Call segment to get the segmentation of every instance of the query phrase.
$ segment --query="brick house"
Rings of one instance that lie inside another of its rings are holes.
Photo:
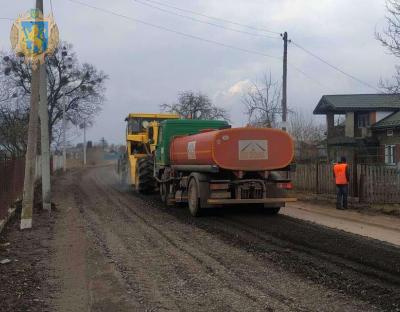
[[[340,156],[346,156],[349,162],[368,163],[379,163],[389,165],[400,165],[400,95],[378,94],[353,94],[349,95],[324,95],[314,110],[314,115],[326,115],[327,133],[327,153],[329,161],[337,161]]]

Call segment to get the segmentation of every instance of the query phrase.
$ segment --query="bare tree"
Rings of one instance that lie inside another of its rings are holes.
[[[160,106],[162,111],[179,114],[184,118],[193,119],[215,120],[218,119],[228,120],[228,114],[226,110],[217,106],[213,105],[211,101],[208,96],[201,93],[200,92],[196,94],[191,91],[185,91],[180,93],[178,97],[178,102],[173,104],[163,104]]]
[[[47,58],[46,63],[46,69],[48,76],[48,100],[49,122],[49,132],[51,140],[54,141],[54,130],[62,122],[63,106],[65,103],[66,117],[69,122],[75,125],[79,125],[82,120],[92,120],[100,110],[104,101],[106,74],[96,69],[93,65],[86,63],[80,64],[76,55],[73,50],[72,45],[62,42],[53,56]],[[30,96],[31,90],[31,67],[24,62],[23,58],[16,56],[12,53],[6,53],[2,52],[0,63],[0,81],[2,85],[7,85],[7,89],[0,88],[0,99],[1,103],[12,108],[13,103],[12,96],[17,93],[20,99]],[[28,102],[23,101],[27,105],[24,109],[29,110]]]
[[[61,154],[63,146],[64,146],[64,140],[63,131],[64,131],[62,123],[57,123],[53,128],[53,133],[52,138],[53,136],[52,145],[52,150],[57,154]],[[81,132],[79,128],[79,126],[74,125],[71,123],[67,123],[66,128],[66,144],[67,146],[71,146],[75,140],[76,140],[81,136]]]
[[[5,151],[10,155],[18,157],[23,156],[25,152],[27,144],[27,135],[29,113],[27,109],[27,102],[25,98],[20,99],[16,94],[10,99],[13,101],[13,105],[6,105],[10,102],[6,101],[0,102],[0,149]]]
[[[387,27],[383,31],[383,33],[376,32],[376,38],[396,56],[400,57],[400,0],[386,0],[387,15],[386,16]]]
[[[322,124],[318,124],[312,115],[306,116],[303,112],[295,111],[290,113],[289,120],[289,127],[288,131],[295,140],[297,142],[304,142],[308,144],[317,144],[325,139],[325,126]]]
[[[278,127],[279,119],[282,113],[281,100],[281,89],[280,85],[272,80],[271,73],[264,76],[261,84],[255,83],[252,84],[247,93],[242,100],[246,107],[246,111],[245,112],[248,117],[250,125],[258,127]]]
[[[306,115],[302,112],[291,112],[289,116],[289,126],[288,130],[290,134],[291,134],[295,141],[296,160],[301,162],[302,161],[314,161],[320,157],[320,149],[321,145],[326,137],[325,132],[325,126],[316,122],[316,121],[312,115]]]
[[[386,0],[386,4],[387,12],[386,19],[387,25],[382,33],[376,32],[375,35],[376,37],[382,44],[385,47],[396,57],[400,57],[400,0]],[[380,87],[387,93],[400,94],[400,66],[395,66],[396,72],[397,73],[393,76],[393,80],[380,80]]]

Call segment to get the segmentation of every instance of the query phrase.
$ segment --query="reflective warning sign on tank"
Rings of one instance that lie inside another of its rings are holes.
[[[268,141],[266,140],[240,140],[239,143],[239,160],[267,160],[268,158]]]
[[[190,160],[195,160],[196,158],[196,141],[191,141],[193,142],[188,142],[187,149],[187,153],[189,161]]]

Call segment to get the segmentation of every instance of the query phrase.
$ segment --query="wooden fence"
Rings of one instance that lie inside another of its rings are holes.
[[[0,221],[7,217],[8,210],[13,202],[18,199],[22,199],[24,176],[25,162],[23,158],[17,159],[4,159],[0,159]],[[51,169],[52,173],[63,168],[63,157],[54,155],[52,159]],[[41,159],[39,154],[36,160],[35,180],[39,180],[41,177]]]
[[[18,198],[22,197],[24,174],[24,159],[2,159],[0,162],[0,220],[4,219],[8,214],[8,210],[12,203]]]
[[[358,166],[349,165],[350,174],[349,193],[350,196],[359,198],[359,202],[370,203],[400,203],[400,170],[391,167],[374,165],[356,165]],[[334,182],[332,164],[298,164],[296,172],[292,174],[292,179],[295,189],[299,191],[309,192],[319,194],[336,194],[336,187]]]
[[[360,201],[370,203],[381,203],[396,204],[400,203],[400,169],[383,166],[369,165],[358,165],[359,194]]]

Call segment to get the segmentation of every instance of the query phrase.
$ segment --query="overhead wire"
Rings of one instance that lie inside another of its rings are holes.
[[[254,30],[280,35],[282,33],[274,31],[273,31],[263,28],[256,27],[249,25],[244,24],[230,20],[222,18],[210,16],[205,14],[200,13],[187,9],[180,8],[176,6],[170,5],[172,4],[163,3],[158,1],[150,0],[143,0],[145,1],[157,4],[161,6],[166,7],[172,8],[179,11],[188,13],[199,16],[205,17],[211,19],[217,20],[223,22],[228,23],[239,26]]]
[[[122,14],[106,9],[95,6],[76,0],[67,0],[67,1],[95,10],[118,17],[123,18],[127,20],[133,21],[147,26],[165,31],[189,38],[213,44],[234,50],[240,51],[245,53],[258,55],[282,61],[282,57],[273,56],[259,51],[251,50],[242,48],[217,41],[193,35],[178,31],[162,26],[154,24],[144,21]],[[321,87],[329,89],[328,87],[324,85],[319,81],[306,73],[302,70],[293,64],[289,63],[289,64],[294,70],[298,72],[311,81],[321,86]]]
[[[296,71],[301,74],[305,77],[311,81],[312,81],[317,84],[321,87],[327,90],[332,90],[333,92],[332,88],[331,88],[320,82],[320,81],[308,74],[304,71],[292,63],[290,62],[288,62],[288,64],[289,68],[293,68]]]
[[[333,69],[350,78],[367,87],[373,89],[378,92],[382,91],[367,82],[366,82],[355,76],[346,72],[340,68],[334,65],[333,65],[319,56],[303,47],[292,40],[291,39],[291,44],[292,44],[299,49],[312,56]]]
[[[75,0],[67,0],[67,1],[109,14],[136,22],[145,25],[189,38],[225,47],[231,49],[236,50],[250,54],[254,54],[279,60],[283,58],[264,53],[259,51],[251,50],[227,44],[217,41],[178,31],[134,18],[102,8],[91,5]],[[134,1],[161,11],[198,22],[236,32],[254,36],[268,37],[276,39],[279,39],[279,37],[266,36],[239,30],[208,22],[200,20],[184,15],[160,8],[150,4],[143,3],[143,1],[157,4],[166,7],[200,16],[243,27],[254,30],[281,35],[279,32],[272,31],[262,28],[255,27],[225,19],[211,16],[186,9],[184,9],[171,5],[152,0],[132,0]],[[295,42],[291,39],[290,43],[294,46],[325,64],[333,69],[367,87],[381,93],[381,90],[355,76],[346,72],[342,69],[330,63],[324,59]],[[295,65],[291,64],[291,67],[309,79],[323,87],[326,88],[321,82],[313,78]],[[0,17],[0,20],[14,21],[14,18]],[[52,14],[54,15],[54,12],[52,0],[49,0]]]
[[[141,0],[148,2],[157,4],[161,6],[172,8],[179,11],[185,12],[215,20],[228,23],[235,25],[244,27],[255,30],[281,35],[281,33],[273,31],[263,28],[254,27],[249,25],[243,24],[230,20],[211,16],[190,10],[181,8],[170,4],[164,3],[154,0]],[[360,83],[369,88],[373,89],[378,92],[382,91],[370,84],[353,75],[346,72],[337,66],[333,65],[327,61],[296,43],[292,41],[293,45],[302,50],[308,54],[316,58],[330,67],[334,69],[344,75]]]
[[[132,0],[132,2],[135,2],[140,4],[160,11],[169,14],[177,16],[182,18],[191,20],[200,23],[206,24],[215,27],[227,30],[252,36],[265,38],[276,39],[280,40],[281,38],[278,36],[272,36],[264,34],[257,33],[245,31],[240,30],[228,27],[210,22],[204,21],[196,18],[181,14],[150,4],[143,1],[137,0]]]
[[[142,24],[150,27],[155,28],[166,31],[172,33],[178,34],[178,35],[205,42],[225,47],[233,50],[237,50],[245,53],[258,55],[278,60],[282,60],[282,58],[264,53],[263,52],[242,48],[228,44],[213,40],[189,34],[179,31],[174,30],[166,27],[154,24],[141,20],[125,15],[106,9],[95,6],[76,0],[66,0],[72,3],[78,4],[85,7],[122,18]]]
[[[218,18],[213,17],[190,10],[184,9],[171,5],[170,5],[153,0],[131,0],[146,6],[174,15],[184,18],[211,25],[217,27],[233,31],[244,33],[249,35],[265,37],[266,35],[257,34],[255,33],[245,32],[227,27],[212,23],[207,22],[193,18],[189,16],[170,11],[153,5],[149,3],[153,3],[166,7],[204,17],[221,21],[226,22],[248,28],[265,31],[270,33],[281,34],[278,32],[267,30],[260,28],[255,28],[251,26],[238,23],[229,20]],[[345,72],[336,66],[331,64],[324,60],[320,58],[291,40],[290,42],[297,47],[301,49],[322,61],[329,66],[334,69],[360,83],[379,92],[379,90],[371,85],[352,75]],[[320,82],[320,81],[312,77],[302,70],[291,63],[291,67],[300,73],[307,78],[313,81],[322,87],[329,89],[331,89]],[[280,37],[267,36],[268,38],[280,39]],[[148,3],[143,3],[145,2],[150,2]]]

